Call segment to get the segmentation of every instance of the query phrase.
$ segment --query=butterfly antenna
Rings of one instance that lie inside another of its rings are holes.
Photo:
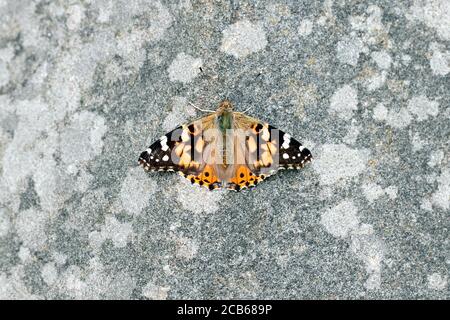
[[[246,113],[254,107],[255,106],[250,106],[250,107],[243,111],[242,113],[246,114],[244,113]]]
[[[205,112],[214,113],[215,111],[204,109],[202,109],[198,107],[191,102],[189,102],[190,105],[196,109],[202,112]]]

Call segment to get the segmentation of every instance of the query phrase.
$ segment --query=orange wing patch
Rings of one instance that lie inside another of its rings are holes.
[[[258,175],[255,175],[248,167],[244,165],[239,165],[241,166],[238,166],[233,177],[229,180],[229,184],[228,189],[235,190],[237,191],[246,188],[250,188],[256,186],[256,184],[263,180],[263,178]]]
[[[201,172],[197,175],[192,174],[184,175],[183,173],[179,173],[186,178],[191,181],[191,183],[200,185],[212,190],[221,188],[221,184],[215,171],[213,167],[209,165],[205,165],[205,166]]]

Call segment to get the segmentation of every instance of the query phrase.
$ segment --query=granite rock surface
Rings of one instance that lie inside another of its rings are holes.
[[[373,1],[230,1],[72,0],[68,1],[0,0],[0,299],[182,299],[255,298],[268,299],[449,299],[450,229],[450,6],[449,0]],[[228,191],[211,192],[195,187],[174,173],[146,174],[137,164],[137,155],[156,139],[179,124],[203,116],[189,104],[213,110],[224,97],[232,100],[236,107],[291,134],[310,148],[315,161],[304,170],[280,172],[252,190],[237,193]]]

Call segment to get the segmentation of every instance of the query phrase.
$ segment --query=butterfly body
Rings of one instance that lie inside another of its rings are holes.
[[[232,105],[227,99],[221,103],[216,111],[191,123],[180,126],[163,136],[140,155],[139,162],[147,171],[176,171],[193,183],[206,187],[211,190],[225,188],[237,191],[246,188],[254,186],[280,169],[300,169],[313,158],[310,151],[289,135],[269,125],[242,113],[233,111]]]

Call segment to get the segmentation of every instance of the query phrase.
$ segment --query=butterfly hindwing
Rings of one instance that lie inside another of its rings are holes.
[[[234,172],[232,176],[229,180],[227,186],[228,189],[238,191],[247,188],[251,188],[256,186],[260,182],[264,179],[264,174],[262,179],[260,175],[257,175],[251,171],[248,165],[235,165]]]
[[[212,190],[221,188],[221,183],[213,166],[209,165],[205,165],[203,169],[198,173],[194,173],[186,175],[184,174],[180,174],[183,176],[191,182],[191,183],[200,185],[209,189]]]

